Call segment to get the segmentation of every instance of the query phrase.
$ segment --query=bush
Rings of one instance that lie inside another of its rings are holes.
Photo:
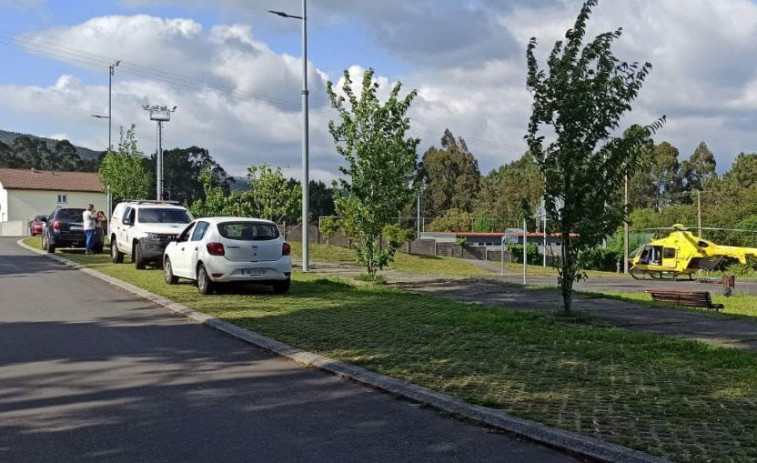
[[[580,268],[584,270],[595,270],[611,272],[617,271],[617,263],[620,262],[622,266],[623,251],[607,248],[594,248],[582,252],[578,260]]]
[[[530,265],[541,265],[543,262],[543,258],[539,251],[539,246],[534,243],[528,243],[526,251],[527,263]],[[507,247],[512,255],[512,262],[519,263],[523,263],[523,244],[508,244]]]

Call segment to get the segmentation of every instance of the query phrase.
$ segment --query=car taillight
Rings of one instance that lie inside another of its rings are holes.
[[[60,222],[58,220],[54,220],[52,228],[55,230],[60,230]]]
[[[221,256],[225,255],[225,251],[224,247],[222,243],[221,243],[212,242],[207,244],[207,250],[210,255],[214,255]]]
[[[284,242],[282,248],[282,255],[285,256],[290,255],[291,249],[290,243]]]

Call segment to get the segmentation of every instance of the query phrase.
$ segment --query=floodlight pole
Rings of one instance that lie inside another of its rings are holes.
[[[156,121],[158,125],[158,148],[156,158],[156,199],[160,202],[163,198],[163,161],[162,138],[162,123],[170,121],[170,116],[176,109],[175,105],[171,110],[166,106],[152,106],[146,105],[142,108],[150,112],[150,119]]]
[[[629,274],[629,228],[628,217],[625,217],[624,220],[624,264],[623,266],[624,270],[624,274]],[[627,209],[628,208],[629,202],[629,184],[628,173],[626,170],[624,191],[625,195],[625,198],[624,202]]]
[[[527,283],[527,225],[526,220],[524,217],[523,226],[523,285],[525,286]]]

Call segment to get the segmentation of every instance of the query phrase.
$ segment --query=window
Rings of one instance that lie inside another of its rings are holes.
[[[182,209],[144,208],[139,208],[139,223],[191,223],[191,218],[186,210]]]
[[[249,241],[254,240],[272,240],[279,237],[279,231],[275,225],[266,223],[244,222],[226,222],[219,223],[217,227],[219,232],[224,238]]]
[[[664,248],[663,253],[663,258],[666,259],[675,258],[676,254],[676,249],[674,248]]]
[[[192,235],[191,241],[200,241],[203,237],[209,225],[207,222],[198,222],[196,226]]]
[[[180,242],[184,242],[188,241],[190,234],[195,224],[194,222],[189,224],[180,235],[178,238],[179,243]]]
[[[63,194],[59,194],[58,197],[57,202],[60,203],[67,203],[67,195]]]

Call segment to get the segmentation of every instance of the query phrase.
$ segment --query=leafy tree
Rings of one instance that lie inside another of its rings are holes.
[[[654,198],[653,203],[656,210],[660,210],[664,206],[680,202],[681,198],[680,194],[683,190],[683,179],[681,176],[680,164],[678,160],[679,150],[668,142],[662,142],[654,147],[653,154],[653,160],[651,172],[651,177],[654,187]]]
[[[683,162],[681,170],[689,190],[705,190],[704,185],[711,179],[717,177],[716,171],[716,161],[713,154],[709,149],[703,140],[697,147],[688,160]]]
[[[310,184],[309,193],[309,210],[311,215],[315,218],[327,216],[331,216],[335,214],[334,197],[334,190],[321,181],[311,181],[308,183]]]
[[[374,70],[370,69],[364,73],[359,94],[355,92],[348,70],[344,74],[344,82],[339,95],[331,82],[327,83],[327,91],[332,107],[339,113],[339,122],[330,121],[329,128],[339,153],[344,157],[347,166],[340,166],[340,171],[346,177],[334,182],[336,210],[345,233],[355,240],[354,248],[358,262],[366,268],[369,274],[373,275],[393,260],[396,248],[390,245],[388,249],[380,249],[380,235],[385,226],[395,221],[399,212],[412,201],[414,194],[411,184],[416,168],[418,139],[405,136],[410,128],[410,121],[406,114],[417,92],[413,90],[403,98],[398,97],[402,86],[399,82],[393,86],[386,102],[382,104],[377,96],[378,84],[373,81]]]
[[[300,200],[302,193],[300,184],[290,184],[284,177],[279,167],[274,169],[265,163],[260,165],[247,167],[247,176],[250,182],[251,189],[242,194],[243,200],[249,203],[253,214],[258,217],[278,222],[282,220],[287,214],[297,213],[300,208]]]
[[[226,172],[213,158],[207,149],[195,146],[187,148],[176,148],[163,151],[163,199],[177,201],[184,204],[190,204],[203,196],[203,186],[200,180],[201,172],[206,171],[210,173],[226,193],[230,191],[229,184],[235,181]],[[156,172],[157,160],[157,154],[153,153],[150,157],[145,159],[145,169],[149,172]],[[156,197],[156,185],[152,183],[149,194]]]
[[[471,232],[474,224],[474,219],[471,213],[455,208],[454,208],[447,211],[447,212],[444,216],[436,218],[428,225],[428,230],[436,232]]]
[[[546,180],[545,205],[550,220],[560,232],[562,244],[558,278],[565,312],[571,312],[573,282],[580,277],[578,257],[582,251],[598,246],[604,238],[612,234],[624,220],[627,210],[622,204],[621,189],[628,166],[633,166],[640,151],[638,147],[663,123],[659,119],[652,127],[629,130],[623,137],[612,137],[623,114],[631,110],[631,103],[636,97],[651,67],[649,63],[642,64],[621,62],[612,54],[611,46],[621,35],[621,30],[603,33],[584,46],[586,26],[592,9],[598,0],[587,0],[583,5],[573,28],[567,31],[565,39],[556,43],[547,61],[548,72],[539,68],[535,54],[537,38],[530,39],[527,49],[528,76],[527,85],[534,97],[526,140]],[[547,125],[553,129],[554,140],[545,146],[545,136],[540,133]]]
[[[468,212],[472,212],[475,199],[477,195],[481,176],[477,162],[472,154],[468,150],[467,145],[461,136],[457,141],[450,130],[446,129],[441,140],[442,150],[434,147],[429,148],[423,156],[422,163],[425,187],[423,202],[432,216],[442,215],[452,208],[460,209]]]
[[[492,216],[498,218],[497,229],[501,231],[508,227],[522,227],[523,218],[528,219],[530,229],[534,226],[533,217],[543,197],[544,191],[544,178],[533,156],[527,151],[520,159],[494,170],[482,179],[480,191],[474,215],[478,217],[485,216]]]
[[[115,201],[126,199],[143,199],[147,197],[152,181],[152,175],[145,170],[143,153],[138,149],[135,134],[135,126],[133,125],[125,132],[121,126],[120,137],[117,151],[108,151],[101,164],[99,170],[100,178],[103,184],[110,187],[111,194]]]

